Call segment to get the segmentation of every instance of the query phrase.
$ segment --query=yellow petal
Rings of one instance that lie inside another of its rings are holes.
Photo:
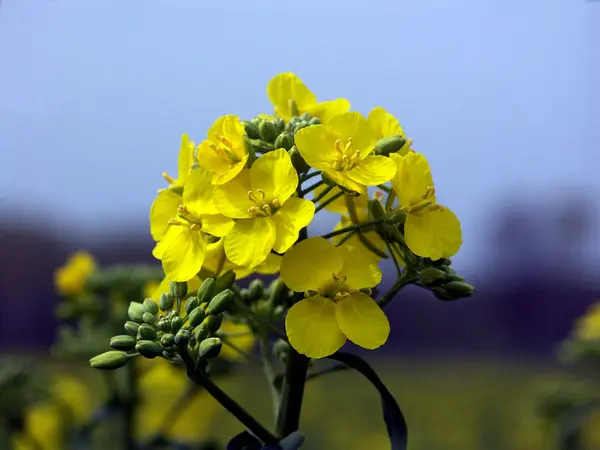
[[[376,286],[381,281],[382,277],[381,272],[376,264],[371,263],[368,259],[362,258],[362,252],[354,247],[346,246],[341,246],[339,250],[342,256],[343,262],[343,266],[339,274],[346,278],[344,283],[353,289],[370,288]]]
[[[278,253],[283,253],[289,249],[298,239],[300,230],[308,225],[314,217],[315,211],[315,206],[313,202],[295,197],[291,197],[272,217],[276,227],[277,234],[273,248]]]
[[[260,156],[253,164],[250,170],[251,191],[255,192],[259,189],[265,192],[266,196],[264,202],[269,203],[276,197],[282,205],[295,191],[298,184],[298,175],[292,164],[291,159],[288,153],[285,149],[278,149]]]
[[[405,240],[408,247],[414,254],[423,257],[427,257],[433,260],[450,257],[457,253],[462,243],[462,234],[459,220],[452,211],[439,205],[435,205],[415,213],[408,214],[404,228]]]
[[[244,168],[246,164],[248,159],[248,155],[246,153],[242,158],[240,162],[230,165],[228,169],[225,173],[217,173],[213,179],[213,185],[221,185],[227,183],[237,177]]]
[[[183,134],[181,140],[181,144],[178,159],[178,180],[181,184],[185,182],[191,170],[193,164],[194,158],[194,142],[190,140],[188,134]]]
[[[255,204],[249,198],[248,194],[251,190],[251,183],[250,170],[246,169],[241,172],[235,179],[223,185],[216,186],[214,192],[214,200],[217,210],[222,214],[228,217],[235,218],[249,218],[253,217],[247,210]]]
[[[367,190],[365,185],[361,183],[355,181],[351,179],[348,175],[349,172],[331,170],[330,168],[324,168],[323,171],[329,178],[337,184],[346,188],[347,189],[366,195],[367,194]]]
[[[328,356],[340,349],[346,341],[346,337],[342,334],[336,320],[336,305],[332,300],[319,296],[314,296],[302,300],[292,306],[288,312],[285,322],[288,339],[293,348],[300,353],[312,358],[320,358]]]
[[[198,217],[207,214],[218,214],[213,198],[214,187],[212,183],[213,174],[204,168],[200,167],[193,170],[190,174],[184,186],[183,203],[192,214]]]
[[[385,314],[372,298],[362,293],[355,293],[342,298],[336,305],[335,313],[338,325],[346,337],[356,344],[367,349],[375,349],[386,343],[390,330],[390,324]]]
[[[162,255],[162,265],[166,277],[173,281],[180,282],[185,282],[196,276],[200,270],[204,261],[207,242],[204,233],[200,231],[194,231],[187,227],[183,226],[171,226],[167,234],[172,233],[169,237],[169,242]]]
[[[322,170],[330,166],[337,156],[335,144],[338,138],[335,134],[331,133],[327,127],[323,125],[313,125],[313,126],[302,128],[295,134],[294,138],[297,149],[308,165],[318,170]]]
[[[217,174],[226,173],[229,169],[230,163],[221,156],[210,146],[212,142],[209,140],[203,140],[197,148],[197,156],[198,164],[208,170]]]
[[[360,150],[362,158],[366,157],[376,142],[376,136],[375,132],[371,127],[367,119],[358,112],[348,112],[332,117],[329,122],[328,127],[337,138],[341,139],[343,145],[348,139],[352,138],[352,145],[351,149],[356,150]]]
[[[391,154],[390,157],[397,165],[397,170],[395,175],[391,180],[392,186],[398,197],[400,206],[407,207],[415,205],[423,201],[429,188],[433,188],[434,186],[429,164],[424,155],[416,152],[409,152],[404,156],[397,154]],[[435,196],[431,196],[429,200],[435,203]]]
[[[370,155],[361,161],[354,167],[350,170],[346,172],[349,178],[358,183],[370,186],[375,186],[386,182],[392,179],[396,173],[396,165],[393,160],[385,156],[380,156]]]
[[[404,132],[399,122],[395,117],[382,107],[374,107],[368,115],[368,120],[374,130],[376,131],[378,139],[391,136],[398,135],[405,137]]]
[[[221,214],[216,214],[212,215],[206,215],[202,217],[202,230],[207,233],[219,237],[224,237],[230,232],[234,225],[233,219],[227,217]]]
[[[282,256],[273,253],[269,253],[269,254],[264,262],[256,267],[256,272],[261,274],[270,275],[274,274],[279,272],[281,266]]]
[[[155,241],[159,241],[168,229],[168,221],[177,215],[177,209],[180,204],[182,204],[182,196],[169,190],[163,190],[158,195],[152,204],[150,211],[150,229],[152,237]]]
[[[300,79],[294,74],[290,72],[286,72],[275,75],[269,82],[267,88],[267,92],[269,99],[274,106],[275,114],[286,121],[290,120],[292,116],[290,108],[290,100],[294,100],[300,110],[304,110],[308,106],[312,105],[316,103],[316,97]]]
[[[342,269],[343,263],[341,252],[328,241],[320,237],[312,237],[297,243],[284,254],[282,261],[280,275],[283,282],[291,289],[297,292],[301,292],[311,290],[317,290],[324,284],[331,280],[333,274],[338,273]]]
[[[251,269],[264,262],[272,249],[275,241],[276,233],[276,228],[272,219],[268,217],[261,217],[250,219],[244,219],[236,221],[234,226],[231,231],[225,238],[225,252],[227,256],[234,264],[247,267]]]
[[[371,264],[377,264],[382,258],[368,249],[368,248],[364,246],[357,235],[354,235],[341,245],[341,247],[354,247],[355,251],[359,252],[357,257],[369,262]],[[373,230],[363,234],[374,246],[386,254],[388,253],[384,240]],[[339,242],[339,239],[333,238],[333,243]]]
[[[316,103],[316,104],[303,108],[302,112],[306,112],[313,116],[318,117],[322,124],[326,124],[335,116],[347,112],[350,108],[350,103],[347,99],[339,98],[338,99]]]

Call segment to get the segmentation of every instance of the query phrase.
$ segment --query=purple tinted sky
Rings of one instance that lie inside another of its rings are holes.
[[[355,109],[367,113],[372,106],[383,105],[395,114],[415,143],[413,147],[429,156],[440,201],[454,209],[462,221],[466,237],[460,260],[479,254],[487,234],[486,223],[494,209],[507,206],[497,200],[513,195],[548,202],[565,192],[600,191],[600,150],[600,92],[599,87],[600,3],[581,0],[435,0],[305,1],[301,2],[247,1],[155,0],[136,1],[110,0],[3,0],[0,20],[0,209],[18,206],[23,216],[59,223],[78,235],[93,235],[107,226],[144,225],[155,190],[164,184],[159,174],[164,170],[174,174],[180,133],[187,132],[199,142],[214,118],[233,112],[245,118],[272,110],[264,93],[269,78],[277,72],[293,70],[323,99],[347,96]]]

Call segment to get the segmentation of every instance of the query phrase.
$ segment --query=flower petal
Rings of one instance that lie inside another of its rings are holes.
[[[258,189],[262,189],[266,195],[264,202],[269,203],[276,197],[282,205],[295,191],[298,185],[298,175],[292,164],[291,159],[288,153],[285,149],[278,149],[260,156],[253,164],[250,170],[250,176],[251,188],[254,192]]]
[[[278,253],[282,253],[288,250],[297,240],[301,229],[309,224],[313,218],[315,213],[315,206],[313,202],[295,197],[290,197],[272,217],[276,227],[277,234],[273,248]]]
[[[268,217],[259,217],[261,218],[244,219],[236,221],[234,226],[230,233],[225,237],[225,252],[230,261],[240,266],[244,266],[252,269],[265,261],[270,251],[272,250],[276,235],[276,228],[274,222]]]
[[[182,196],[169,190],[163,190],[158,194],[153,203],[150,210],[150,230],[152,237],[155,241],[159,241],[167,231],[168,226],[168,221],[177,216],[177,210],[182,201]]]
[[[350,108],[350,103],[347,99],[341,98],[333,100],[320,102],[304,108],[302,112],[306,112],[313,116],[318,117],[322,124],[326,124],[335,116],[347,112]]]
[[[213,174],[204,168],[198,167],[191,172],[184,186],[183,203],[189,211],[189,212],[198,217],[207,214],[217,214],[218,212],[214,203],[213,195],[214,189],[212,182]]]
[[[336,321],[336,306],[334,302],[321,296],[314,296],[302,300],[292,306],[288,312],[285,322],[288,339],[293,348],[300,353],[312,358],[320,358],[328,356],[340,349],[346,341],[346,337],[342,333]]]
[[[312,105],[316,103],[316,97],[300,79],[294,74],[290,72],[286,72],[275,75],[269,82],[267,88],[267,92],[269,99],[273,105],[277,116],[283,118],[286,122],[291,119],[292,115],[290,107],[290,100],[294,100],[299,110],[305,110],[307,106]]]
[[[369,152],[373,147],[377,139],[375,132],[372,128],[367,119],[358,112],[347,112],[333,117],[329,122],[328,127],[334,135],[345,143],[348,139],[352,138],[352,145],[351,149],[360,150],[363,158],[367,156]]]
[[[248,159],[248,153],[242,156],[241,161],[230,165],[227,171],[223,173],[217,173],[212,181],[214,185],[221,185],[226,183],[232,180],[237,177],[240,172],[244,169]]]
[[[213,215],[208,215],[202,216],[202,230],[205,232],[214,236],[221,237],[226,236],[230,232],[234,225],[233,219],[227,217],[221,214],[215,214]]]
[[[362,293],[354,293],[343,298],[337,303],[335,313],[338,325],[347,338],[356,344],[367,349],[375,349],[386,343],[390,330],[390,324],[385,314],[372,298]]]
[[[367,193],[367,189],[365,185],[361,183],[357,182],[353,180],[348,176],[348,172],[331,170],[330,168],[322,168],[323,172],[333,181],[340,186],[344,187],[347,189],[366,195]]]
[[[299,242],[288,250],[283,257],[281,265],[280,275],[283,282],[291,289],[297,292],[319,289],[322,285],[331,280],[333,274],[337,273],[342,269],[343,263],[341,252],[328,241],[321,237],[313,237]]]
[[[396,173],[396,165],[393,160],[385,156],[380,156],[370,155],[361,161],[354,167],[350,170],[346,172],[347,176],[354,181],[369,186],[375,186],[391,180]]]
[[[373,129],[376,131],[378,139],[391,136],[398,135],[405,137],[404,132],[399,122],[395,117],[382,107],[374,107],[370,112],[368,116],[368,120]]]
[[[362,253],[358,248],[347,246],[341,246],[339,248],[343,261],[343,266],[339,274],[346,278],[345,284],[353,289],[370,288],[375,286],[382,280],[382,274],[376,263],[374,264],[368,259],[362,258]]]
[[[275,274],[275,273],[279,272],[281,266],[282,256],[270,252],[265,261],[256,267],[256,272],[260,274],[269,275]]]
[[[229,168],[229,162],[221,156],[210,146],[213,143],[209,140],[203,140],[197,148],[197,156],[198,164],[208,170],[217,174],[226,173]]]
[[[222,214],[228,217],[235,218],[249,218],[254,217],[248,212],[248,208],[255,204],[249,199],[248,194],[251,189],[250,170],[243,170],[235,179],[225,184],[216,186],[214,192],[214,202],[217,210]]]
[[[392,186],[398,197],[400,206],[405,207],[409,207],[417,204],[423,201],[428,189],[434,187],[433,181],[429,164],[425,156],[419,153],[410,151],[404,156],[397,154],[391,154],[390,157],[397,165],[397,170],[395,175],[391,180]],[[435,203],[435,196],[431,196],[429,200]]]
[[[433,207],[429,207],[415,213],[408,214],[404,227],[405,239],[408,248],[416,255],[429,258],[433,260],[450,257],[457,253],[462,243],[462,234],[459,220],[451,210],[440,205],[433,205]]]
[[[337,137],[329,131],[327,127],[323,125],[313,125],[313,126],[302,128],[295,134],[294,138],[297,149],[308,165],[316,169],[321,170],[329,166],[335,159],[337,154],[335,144]]]
[[[194,161],[194,142],[190,140],[188,134],[183,134],[181,140],[181,144],[179,153],[178,158],[178,180],[181,184],[185,182],[191,170],[192,165]]]
[[[207,244],[205,234],[201,231],[193,231],[189,227],[181,226],[171,226],[168,233],[172,233],[169,237],[169,244],[164,251],[161,259],[164,272],[166,277],[173,281],[180,282],[185,282],[196,276],[200,270],[204,261]]]

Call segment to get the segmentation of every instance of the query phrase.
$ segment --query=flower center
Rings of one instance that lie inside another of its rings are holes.
[[[332,165],[332,169],[336,171],[345,171],[350,170],[358,164],[360,160],[361,152],[360,150],[352,150],[352,138],[348,138],[345,144],[342,147],[342,143],[341,139],[337,139],[335,143],[336,151],[336,156]]]
[[[333,273],[331,279],[327,282],[319,289],[317,293],[326,298],[328,298],[335,302],[336,302],[343,297],[349,294],[351,290],[345,283],[347,277]]]
[[[442,209],[441,206],[437,205],[433,202],[432,198],[435,194],[435,188],[432,186],[428,186],[425,193],[418,202],[413,205],[406,207],[402,207],[398,210],[408,213],[415,213],[422,210],[426,208],[431,209]]]
[[[220,146],[213,142],[210,143],[209,146],[214,152],[222,158],[226,160],[231,164],[240,163],[242,160],[235,152],[233,143],[225,137],[220,135],[215,135],[216,139],[220,142]]]
[[[189,227],[193,231],[202,231],[202,224],[201,219],[196,217],[190,213],[186,206],[182,204],[178,206],[177,210],[178,212],[178,217],[169,220],[168,223],[169,225]]]
[[[255,204],[248,208],[248,212],[255,217],[270,217],[282,206],[277,198],[275,198],[270,202],[265,201],[266,193],[261,189],[256,189],[256,191],[248,191],[248,199]]]

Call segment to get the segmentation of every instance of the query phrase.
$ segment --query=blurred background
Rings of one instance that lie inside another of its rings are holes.
[[[408,288],[388,307],[392,330],[389,344],[380,352],[367,354],[397,397],[407,417],[414,449],[548,449],[547,433],[526,419],[529,401],[538,384],[564,370],[555,364],[555,347],[569,332],[575,319],[600,297],[600,176],[600,86],[600,61],[595,57],[600,41],[600,2],[577,0],[430,0],[259,2],[68,0],[2,0],[0,7],[0,344],[4,352],[46,352],[55,336],[53,271],[75,250],[88,249],[103,266],[119,262],[154,264],[147,215],[157,189],[165,186],[161,172],[175,173],[180,134],[187,133],[199,143],[216,117],[234,113],[246,119],[273,111],[266,95],[266,83],[276,72],[295,71],[321,100],[345,97],[365,115],[373,106],[383,106],[399,119],[416,150],[425,154],[431,164],[439,202],[453,209],[462,222],[464,243],[452,266],[478,289],[472,298],[445,304],[426,292]],[[379,402],[353,375],[340,373],[308,390],[306,419],[319,435],[331,434],[330,448],[347,448],[333,429],[352,428],[352,443],[387,449],[383,426],[360,415]],[[330,230],[338,220],[330,214],[312,225],[311,234]],[[365,404],[339,413],[350,392]],[[241,385],[227,381],[251,405],[259,401]],[[325,389],[335,392],[331,405],[320,400]],[[392,263],[383,268],[393,280]]]

